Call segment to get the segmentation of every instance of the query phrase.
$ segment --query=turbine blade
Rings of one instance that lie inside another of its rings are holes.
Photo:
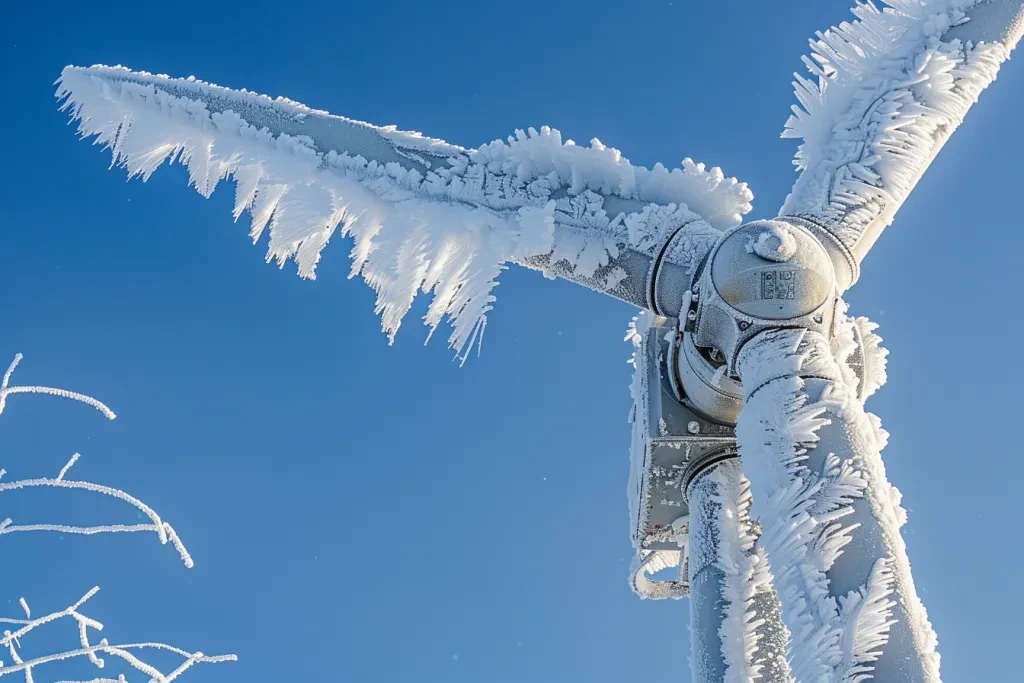
[[[880,453],[888,436],[876,419],[866,411],[825,337],[802,329],[783,329],[763,332],[744,346],[737,364],[747,396],[736,427],[740,458],[753,498],[751,516],[761,522],[760,546],[764,549],[781,603],[783,620],[792,636],[791,664],[796,681],[898,681],[910,683],[939,683],[939,663],[935,636],[916,592],[900,528],[906,519],[898,491],[888,483]]]
[[[763,548],[758,547],[757,526],[749,514],[751,499],[748,483],[735,460],[728,460],[711,466],[697,475],[688,488],[690,518],[689,553],[689,581],[691,605],[691,654],[694,670],[705,672],[702,681],[790,683],[803,680],[794,677],[787,660],[787,633],[781,622],[779,598],[774,589]]]
[[[449,344],[464,355],[483,331],[496,278],[510,261],[570,279],[645,307],[649,304],[648,272],[669,237],[685,226],[693,248],[674,251],[681,265],[692,267],[721,230],[736,225],[750,208],[751,193],[743,183],[688,160],[672,172],[659,164],[650,170],[633,165],[616,150],[593,140],[590,146],[578,146],[550,128],[531,129],[471,150],[390,126],[380,127],[314,110],[293,101],[229,89],[202,82],[102,66],[66,67],[58,82],[57,96],[79,125],[79,133],[113,150],[114,163],[145,180],[166,160],[187,165],[193,187],[207,197],[224,177],[236,180],[235,218],[248,211],[252,216],[250,235],[255,241],[269,231],[268,261],[296,261],[300,275],[312,279],[322,251],[336,230],[354,237],[352,276],[361,275],[376,291],[384,330],[392,339],[419,290],[435,294],[424,321],[433,330],[446,315],[454,324]]]
[[[861,2],[852,10],[857,19],[830,29],[811,41],[812,55],[804,60],[811,76],[794,76],[798,104],[786,124],[782,137],[802,139],[794,162],[801,174],[779,213],[805,218],[827,229],[842,242],[859,264],[981,93],[992,82],[1024,31],[1024,0],[886,0],[883,6]]]

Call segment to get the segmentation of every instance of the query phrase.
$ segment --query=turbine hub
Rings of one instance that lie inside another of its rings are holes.
[[[817,239],[809,232],[779,221],[759,221],[744,225],[727,235],[716,247],[710,257],[709,277],[704,279],[725,304],[741,315],[758,320],[788,320],[803,317],[816,310],[829,299],[834,289],[834,269],[828,254]],[[700,293],[704,294],[704,281]]]
[[[801,221],[780,219],[749,222],[724,235],[710,252],[692,287],[692,295],[680,317],[687,333],[680,342],[694,346],[678,354],[689,361],[680,363],[681,382],[694,399],[703,392],[691,389],[695,385],[707,388],[708,402],[697,407],[709,417],[731,423],[739,406],[735,367],[740,348],[761,331],[782,327],[798,327],[818,331],[830,337],[840,286],[832,256],[815,232]]]

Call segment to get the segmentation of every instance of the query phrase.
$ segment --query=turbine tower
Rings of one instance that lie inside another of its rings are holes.
[[[482,339],[497,277],[508,262],[572,281],[642,308],[629,333],[636,345],[630,504],[637,557],[630,578],[634,591],[647,598],[690,598],[695,682],[938,682],[937,640],[916,592],[900,528],[907,518],[880,458],[887,434],[862,403],[885,382],[885,353],[870,321],[849,316],[842,295],[859,279],[861,262],[985,87],[991,83],[1024,32],[1024,0],[887,0],[884,5],[857,4],[853,20],[818,34],[795,86],[798,102],[783,135],[802,140],[795,161],[801,174],[776,218],[743,222],[753,196],[744,184],[688,159],[677,169],[638,167],[598,141],[579,147],[550,128],[531,129],[474,149],[316,111],[293,101],[116,67],[66,67],[56,93],[86,136],[111,149],[116,164],[145,179],[166,160],[185,164],[195,189],[207,197],[228,176],[236,181],[235,219],[249,211],[253,241],[269,231],[268,260],[296,261],[300,276],[312,278],[324,246],[336,232],[354,237],[352,272],[374,287],[385,333],[393,337],[418,292],[434,295],[424,320],[433,332],[446,316],[453,327],[448,341],[463,360]]]

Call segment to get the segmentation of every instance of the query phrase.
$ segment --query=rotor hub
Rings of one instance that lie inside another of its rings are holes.
[[[701,355],[726,367],[718,374],[720,387],[723,373],[736,378],[735,364],[740,348],[761,331],[781,327],[799,327],[819,331],[829,337],[838,299],[836,268],[830,253],[814,233],[800,222],[777,219],[749,222],[726,234],[712,249],[694,285],[689,309],[684,312],[690,344],[704,351]],[[699,406],[711,416],[731,422],[736,415],[722,413],[721,406]]]
[[[771,321],[788,320],[805,316],[821,307],[834,292],[834,270],[829,256],[818,240],[807,231],[780,221],[759,221],[744,225],[726,236],[712,252],[708,280],[721,300],[743,316]]]

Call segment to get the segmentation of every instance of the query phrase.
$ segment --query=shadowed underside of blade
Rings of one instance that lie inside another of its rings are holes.
[[[252,217],[250,235],[254,241],[269,232],[268,260],[296,260],[300,276],[312,278],[322,251],[336,230],[354,238],[351,276],[360,275],[376,290],[383,329],[392,339],[419,290],[434,295],[425,319],[432,332],[446,315],[453,323],[450,345],[464,356],[483,332],[497,277],[508,261],[570,273],[578,280],[632,301],[636,296],[618,294],[632,275],[614,264],[626,250],[652,255],[684,224],[710,242],[720,230],[738,224],[753,198],[745,184],[686,159],[681,169],[639,168],[595,139],[589,147],[577,146],[546,126],[470,150],[391,127],[378,127],[314,110],[292,101],[223,88],[192,79],[175,79],[113,67],[65,67],[56,93],[79,126],[79,134],[111,149],[114,163],[145,179],[167,160],[187,165],[191,186],[207,197],[224,177],[236,180],[235,218],[248,211]]]

